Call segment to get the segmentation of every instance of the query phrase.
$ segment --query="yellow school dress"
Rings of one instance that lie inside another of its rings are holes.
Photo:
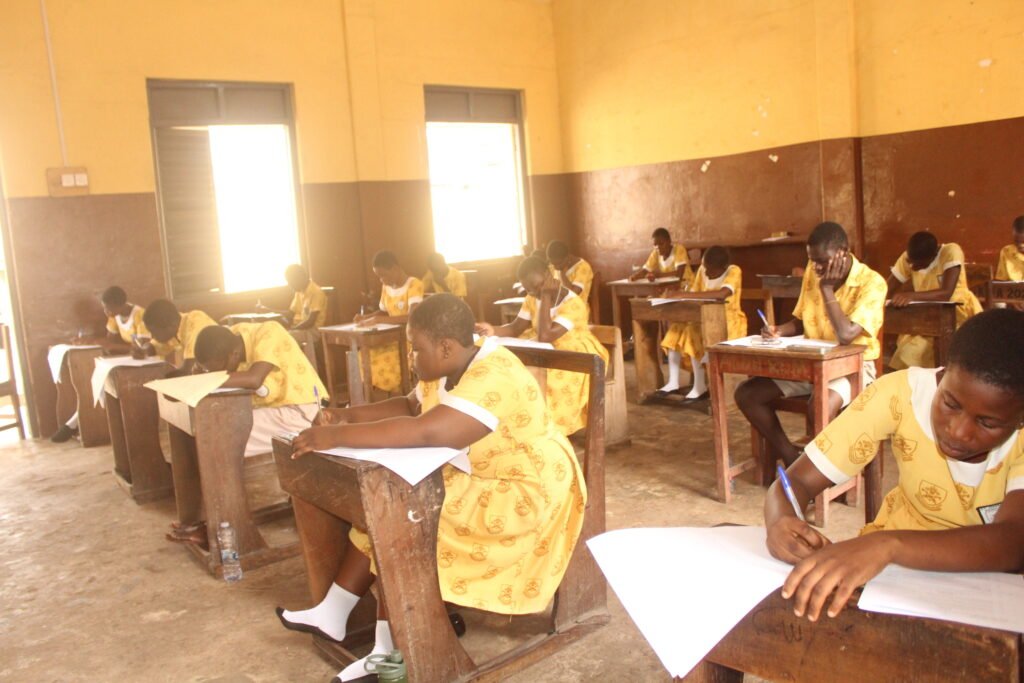
[[[436,282],[432,271],[428,271],[422,279],[422,284],[425,292],[433,294],[438,293],[448,292],[464,299],[467,297],[468,293],[465,274],[450,265],[443,281],[445,289],[441,287],[440,283]]]
[[[547,410],[557,429],[565,435],[570,435],[586,427],[586,413],[588,402],[589,379],[585,374],[556,370],[548,370],[546,377]],[[550,320],[568,330],[564,334],[552,342],[555,349],[599,355],[607,364],[609,357],[608,351],[589,330],[587,307],[581,298],[573,292],[567,290],[567,294],[550,312]],[[530,321],[531,327],[528,337],[537,339],[538,299],[528,294],[517,317]]]
[[[1020,281],[1024,280],[1024,255],[1019,252],[1013,243],[1002,248],[999,255],[999,259],[995,279],[1002,281]]]
[[[205,311],[197,310],[180,313],[181,319],[175,337],[162,344],[154,341],[154,345],[159,356],[164,357],[168,356],[172,353],[176,353],[179,357],[179,362],[186,360],[194,359],[194,351],[195,343],[199,333],[207,327],[218,325]]]
[[[289,308],[294,314],[293,323],[297,324],[307,319],[313,311],[318,312],[314,324],[314,330],[325,325],[327,309],[327,295],[318,284],[310,280],[306,288],[300,292],[295,292]]]
[[[398,343],[387,346],[378,347],[370,349],[372,383],[376,388],[389,393],[401,390],[401,370]],[[390,316],[407,316],[412,308],[423,300],[424,288],[422,281],[411,276],[400,288],[393,288],[384,284],[380,300],[380,310],[385,312]]]
[[[852,265],[846,281],[835,292],[835,296],[843,313],[854,323],[859,324],[863,331],[851,343],[867,346],[863,360],[876,360],[880,354],[879,332],[883,321],[887,286],[883,277],[851,255]],[[801,290],[793,315],[803,323],[806,338],[838,342],[835,331],[828,316],[819,286],[820,279],[816,274],[813,263],[809,261],[804,272]]]
[[[901,255],[891,271],[893,276],[902,283],[911,281],[915,292],[939,289],[945,270],[960,266],[960,271],[955,288],[950,300],[958,303],[956,314],[956,327],[983,310],[976,296],[968,289],[964,265],[964,255],[960,246],[954,243],[942,244],[939,252],[931,264],[924,269],[917,271],[912,269],[906,251]],[[902,334],[897,337],[897,348],[889,365],[897,370],[909,367],[934,367],[934,355],[933,340],[919,335]]]
[[[982,463],[966,463],[945,457],[936,445],[930,415],[932,401],[937,391],[937,369],[911,368],[883,376],[870,385],[804,449],[807,456],[824,475],[834,483],[842,483],[858,473],[876,456],[880,441],[890,440],[899,473],[898,485],[887,494],[877,518],[865,527],[861,533],[883,530],[939,530],[981,524],[1010,491],[1024,489],[1024,445],[1020,431],[992,450]]]
[[[123,341],[128,344],[134,344],[134,336],[150,337],[150,333],[143,323],[143,318],[145,309],[139,306],[130,303],[131,309],[128,315],[123,317],[119,315],[108,317],[106,329],[110,334],[118,334]]]
[[[231,326],[231,331],[241,337],[244,343],[245,359],[238,367],[237,372],[244,372],[257,362],[267,362],[276,367],[266,377],[262,385],[269,390],[266,396],[253,395],[253,408],[271,408],[292,405],[303,405],[316,403],[315,386],[321,400],[328,398],[327,390],[307,358],[292,336],[277,322],[242,323]]]
[[[730,265],[720,277],[713,280],[708,280],[703,264],[697,271],[691,291],[696,292],[709,292],[718,291],[724,288],[729,289],[731,293],[725,303],[727,331],[728,340],[742,337],[747,334],[747,319],[740,305],[742,288],[742,271],[738,266]],[[667,350],[677,350],[685,357],[703,358],[705,352],[700,323],[672,323],[660,345]]]
[[[569,442],[549,422],[544,400],[534,377],[514,355],[491,339],[485,340],[457,385],[448,392],[444,380],[419,383],[416,391],[423,413],[441,404],[475,418],[492,431],[471,446],[468,455],[473,473],[467,474],[449,465],[444,466],[445,501],[441,511],[437,537],[438,575],[443,600],[463,606],[504,614],[539,613],[547,608],[563,576],[581,532],[587,495],[583,474]],[[372,551],[367,534],[353,528],[349,534],[354,546],[372,558]]]
[[[679,268],[683,266],[684,272],[683,280],[687,283],[692,283],[694,275],[690,265],[687,250],[684,244],[675,243],[668,257],[662,258],[657,246],[653,249],[643,267],[649,272],[659,275],[675,275]]]
[[[565,274],[569,282],[565,284],[569,284],[581,287],[581,292],[577,295],[589,306],[590,298],[594,277],[594,272],[591,265],[583,259],[580,259],[566,270]],[[555,278],[561,280],[561,273],[552,267],[553,274]]]

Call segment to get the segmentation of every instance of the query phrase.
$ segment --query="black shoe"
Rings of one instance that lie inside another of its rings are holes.
[[[78,434],[78,430],[70,428],[69,426],[65,424],[60,427],[50,438],[50,441],[54,443],[63,443],[69,441],[70,439]]]
[[[278,606],[275,611],[279,619],[284,627],[289,630],[313,634],[330,642],[339,644],[342,642],[335,639],[318,628],[314,626],[289,621],[283,614],[284,609]]]

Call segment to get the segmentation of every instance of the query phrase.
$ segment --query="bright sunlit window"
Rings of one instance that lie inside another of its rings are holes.
[[[209,138],[222,260],[224,291],[229,293],[280,286],[285,268],[290,264],[300,262],[300,253],[294,183],[288,126],[282,125],[227,125],[209,127]]]
[[[468,123],[428,122],[426,127],[435,241],[435,248],[450,262],[463,262],[520,255],[525,241],[525,218],[517,125],[504,123]]]

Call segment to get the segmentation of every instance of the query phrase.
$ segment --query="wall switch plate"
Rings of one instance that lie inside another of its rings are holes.
[[[77,187],[88,187],[88,177],[87,173],[82,172],[80,173],[74,173],[74,185]]]
[[[46,177],[49,196],[54,197],[84,196],[89,194],[89,179],[86,167],[58,167],[46,169]]]
[[[75,186],[75,175],[70,173],[62,173],[61,176],[61,186],[66,188]]]

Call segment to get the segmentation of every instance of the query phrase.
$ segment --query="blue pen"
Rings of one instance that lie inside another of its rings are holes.
[[[317,386],[314,383],[313,391],[318,410],[317,414],[317,418],[320,418],[322,415],[322,408],[318,390]]]
[[[761,309],[757,309],[757,313],[762,320],[766,329],[770,329],[771,327],[765,315]]]
[[[783,488],[785,495],[791,504],[797,517],[802,521],[806,521],[791,486],[790,482],[786,473],[781,465],[777,465],[777,472]]]

